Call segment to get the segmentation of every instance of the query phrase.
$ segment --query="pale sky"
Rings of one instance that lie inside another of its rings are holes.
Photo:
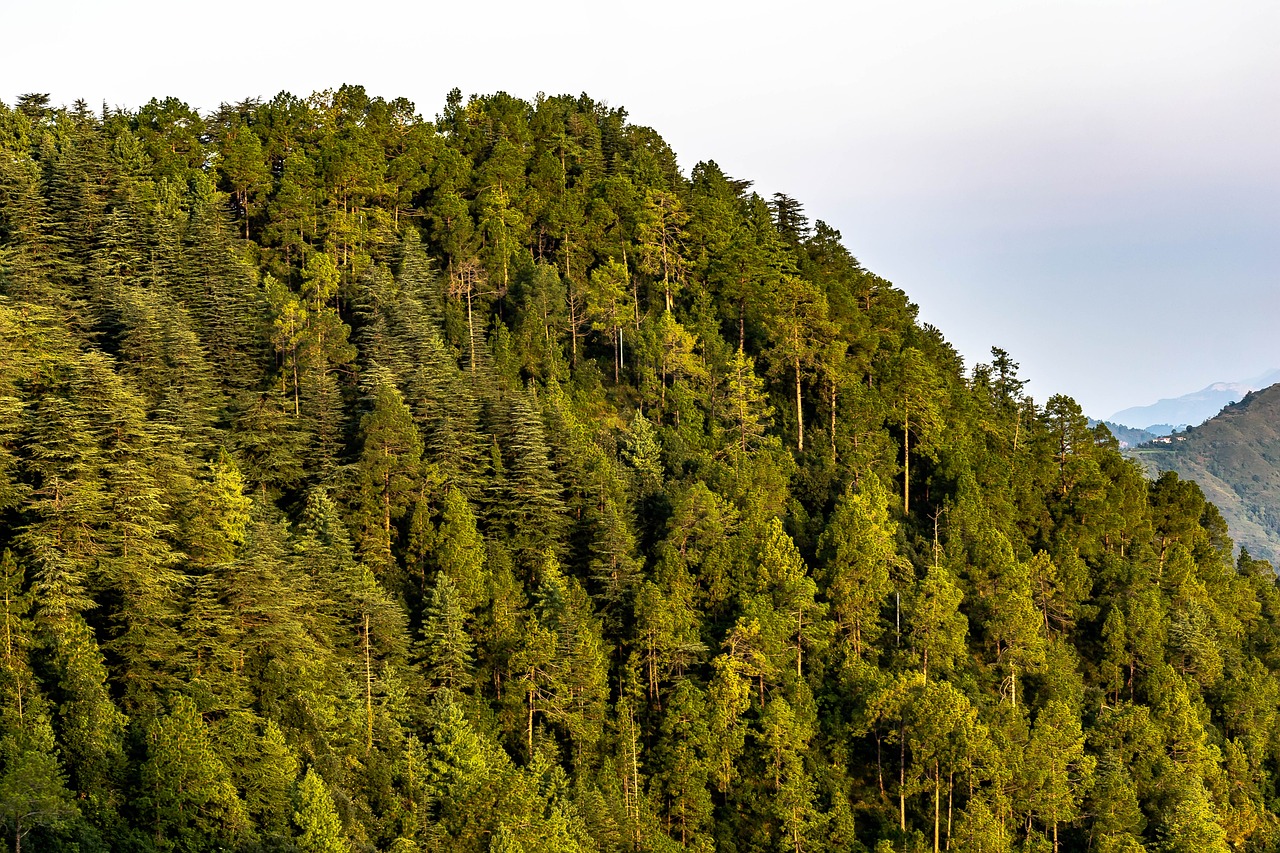
[[[751,3],[647,2],[336,3],[0,2],[5,49],[0,55],[0,98],[10,104],[25,91],[135,108],[153,97],[176,96],[205,111],[225,101],[357,84],[382,97],[408,96],[428,119],[440,112],[446,92],[586,93],[659,130],[687,170],[709,158],[766,194],[784,190],[837,229],[864,265],[901,286],[972,365],[997,344],[1013,354],[1037,399],[1068,392],[1096,417],[1280,366],[1280,3],[1160,0],[1010,0]]]

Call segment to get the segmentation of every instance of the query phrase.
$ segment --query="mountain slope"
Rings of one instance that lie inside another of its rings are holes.
[[[1266,564],[1234,560],[1226,526],[1195,484],[1166,474],[1153,483],[1065,395],[1034,402],[1006,351],[970,369],[898,288],[860,266],[836,233],[783,193],[767,201],[708,161],[683,174],[662,137],[586,97],[449,96],[436,123],[417,118],[411,103],[342,90],[237,103],[205,118],[171,98],[132,113],[49,110],[40,94],[0,109],[0,608],[0,848],[151,853],[425,850],[453,853],[930,850],[968,851],[1277,850],[1280,834],[1272,769],[1280,762],[1280,716],[1254,711],[1280,705],[1280,589]]]
[[[1280,385],[1248,395],[1199,427],[1188,430],[1185,440],[1157,449],[1144,449],[1138,453],[1144,462],[1159,470],[1171,470],[1200,484],[1207,497],[1218,505],[1236,541],[1255,556],[1274,561],[1280,556]]]

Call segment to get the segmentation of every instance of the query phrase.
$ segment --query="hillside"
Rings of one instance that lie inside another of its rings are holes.
[[[1139,451],[1140,458],[1154,469],[1176,471],[1179,475],[1196,481],[1221,511],[1236,542],[1258,557],[1280,564],[1280,385],[1273,385],[1225,408],[1220,414],[1198,427],[1188,430],[1183,441]]]
[[[1170,473],[1152,481],[1065,395],[1031,400],[1009,352],[968,367],[899,287],[863,267],[835,231],[782,192],[766,198],[710,161],[683,171],[661,135],[588,97],[449,96],[435,119],[348,85],[336,91],[229,104],[206,116],[171,98],[128,112],[55,107],[35,94],[0,112],[0,832],[17,850],[150,853],[456,853],[1197,851],[1271,851],[1280,846],[1280,593],[1267,563],[1235,559],[1220,515],[1195,484]]]

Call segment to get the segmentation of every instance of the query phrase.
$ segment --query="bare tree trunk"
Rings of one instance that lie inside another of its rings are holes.
[[[475,336],[474,332],[472,296],[473,291],[472,287],[468,286],[466,293],[469,345],[470,357],[470,369],[473,374],[476,369]]]
[[[798,430],[797,439],[798,452],[803,452],[804,448],[804,429],[802,407],[801,378],[799,357],[795,361],[795,380],[796,410]]]
[[[572,289],[572,283],[566,281],[566,292],[568,296],[569,321],[571,336],[571,367],[576,368],[577,338],[577,333],[580,320]]]
[[[836,459],[837,454],[836,445],[836,426],[837,394],[836,387],[833,379],[830,383],[830,402],[831,406],[830,419],[830,443],[833,463]]]
[[[370,634],[369,617],[366,612],[363,617],[364,625],[364,649],[366,684],[366,706],[367,728],[366,755],[371,752],[373,733],[372,706],[372,679]]]
[[[881,796],[885,796],[884,776],[881,749],[881,738],[879,732],[878,723],[874,730],[874,734],[876,743],[877,763],[877,777],[878,785]]]
[[[905,727],[900,724],[900,762],[899,785],[900,829],[905,833]]]
[[[739,342],[739,350],[745,352],[745,297],[739,299],[739,331],[740,335]]]
[[[532,745],[534,713],[534,688],[532,684],[532,671],[529,678],[531,682],[528,695],[529,709],[528,707],[527,730],[527,743],[528,757],[531,762],[533,756]]]
[[[952,829],[954,774],[954,770],[949,774],[948,791],[948,803],[946,833],[947,837],[946,839],[945,850],[949,852]]]
[[[384,509],[384,533],[386,537],[387,547],[388,553],[390,550],[390,538],[391,520],[390,497],[390,471],[388,470],[384,475],[384,493],[383,497]]]
[[[934,776],[935,774],[934,821],[934,833],[933,845],[934,853],[939,853],[940,849],[940,773],[937,761],[935,759]]]
[[[797,648],[796,673],[798,678],[802,676],[802,643],[803,621],[803,608],[798,609]]]
[[[904,517],[909,514],[909,437],[910,433],[909,426],[909,410],[904,410]]]

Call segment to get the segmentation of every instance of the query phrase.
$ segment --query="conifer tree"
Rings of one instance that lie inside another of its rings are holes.
[[[296,842],[298,849],[307,853],[347,853],[351,848],[345,836],[340,819],[324,781],[313,767],[309,767],[298,786],[298,802],[293,819],[298,832]]]
[[[55,737],[43,705],[36,693],[28,696],[27,707],[17,725],[9,718],[0,734],[0,808],[0,821],[13,839],[15,853],[21,853],[23,840],[35,828],[56,828],[79,816],[80,812],[70,791],[58,760]]]
[[[460,605],[458,592],[448,575],[442,572],[437,576],[425,614],[423,626],[422,655],[426,673],[435,689],[451,692],[465,690],[470,680],[470,674],[472,641],[467,631],[464,610]]]
[[[147,731],[147,758],[140,768],[138,804],[153,832],[156,845],[162,849],[190,849],[218,843],[231,843],[248,829],[244,807],[231,781],[228,769],[216,753],[206,725],[191,700],[179,694],[174,700],[169,713],[157,719]]]
[[[898,525],[889,519],[886,493],[874,473],[863,480],[859,491],[848,490],[838,501],[827,526],[818,543],[827,563],[825,579],[837,627],[849,640],[855,657],[862,657],[865,647],[875,645],[881,633],[880,608],[893,587],[894,578],[903,574],[905,568],[893,541]]]
[[[394,525],[403,517],[424,474],[421,462],[422,442],[402,395],[387,376],[377,377],[371,390],[372,406],[361,422],[362,450],[357,469],[356,503],[361,521],[359,531],[360,550],[363,558],[384,574],[396,568],[392,547],[397,535]]]
[[[14,849],[20,853],[22,841],[35,827],[59,825],[79,815],[57,755],[57,747],[47,704],[37,685],[30,660],[34,637],[29,615],[30,600],[23,590],[23,571],[7,549],[0,558],[0,606],[3,610],[3,644],[0,648],[0,819],[14,839]]]
[[[494,514],[503,523],[511,539],[514,553],[527,563],[544,553],[549,546],[554,548],[563,525],[563,503],[558,482],[552,470],[541,417],[533,401],[525,393],[515,392],[505,402],[505,421],[501,426],[503,479],[494,484],[496,505]]]
[[[463,492],[457,488],[450,488],[445,493],[442,503],[439,528],[434,532],[431,545],[432,555],[441,575],[448,579],[454,590],[458,605],[465,611],[474,611],[486,600],[489,586],[485,563],[486,558],[484,541],[479,532],[475,513]]]

